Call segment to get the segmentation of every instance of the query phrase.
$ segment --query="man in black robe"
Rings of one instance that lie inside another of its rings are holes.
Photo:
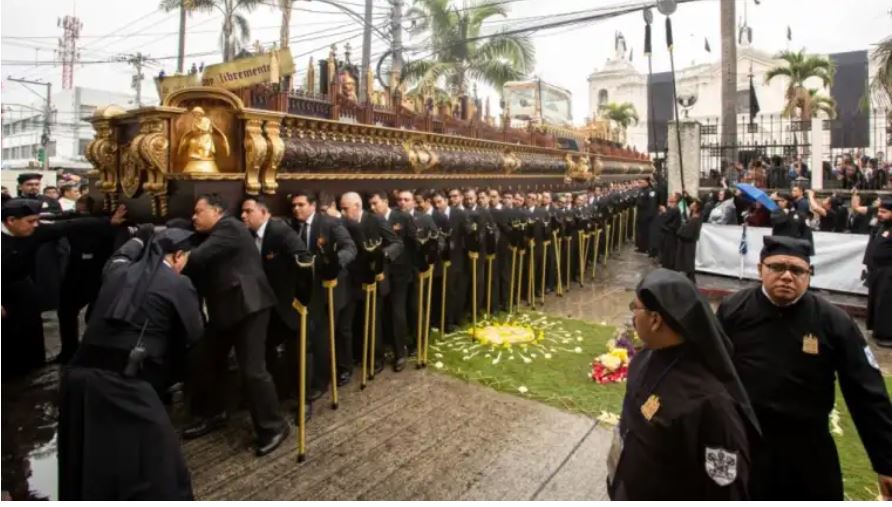
[[[150,225],[148,233],[127,242],[112,257],[103,272],[103,284],[85,333],[83,343],[69,367],[63,370],[59,411],[59,500],[192,500],[190,475],[181,451],[178,437],[159,396],[170,384],[176,370],[183,365],[186,349],[199,340],[203,326],[197,293],[188,278],[180,275],[187,262],[194,233],[180,229],[168,229],[152,237]]]
[[[37,251],[43,246],[67,235],[101,233],[110,226],[123,223],[127,208],[120,206],[111,219],[100,217],[86,217],[41,224],[40,217],[42,203],[36,200],[15,198],[8,200],[2,206],[2,303],[3,310],[4,348],[2,372],[5,379],[20,376],[44,364],[46,358],[41,313],[41,287],[35,281],[34,276]]]
[[[224,379],[228,354],[234,347],[256,436],[255,455],[260,456],[269,454],[286,438],[290,430],[280,413],[276,388],[266,367],[265,354],[266,335],[270,312],[276,304],[275,295],[266,278],[255,242],[245,225],[234,217],[226,213],[226,203],[218,194],[202,195],[196,202],[193,217],[194,230],[207,236],[190,254],[190,262],[187,271],[204,299],[208,314],[208,329],[196,352],[196,363],[193,368],[191,410],[197,420],[182,432],[185,439],[198,438],[224,426],[227,421],[225,390],[220,389],[220,382]]]
[[[863,262],[867,269],[868,307],[867,328],[873,332],[873,337],[877,345],[888,348],[892,348],[892,198],[887,198],[882,200],[877,212],[877,225],[866,250]]]
[[[892,494],[892,407],[877,361],[852,318],[831,303],[808,290],[811,275],[810,246],[806,241],[785,237],[766,236],[760,258],[761,286],[743,290],[725,299],[717,310],[717,316],[733,345],[733,361],[752,402],[763,431],[763,440],[753,450],[751,494],[755,500],[843,500],[843,486],[837,450],[829,430],[829,415],[834,406],[836,377],[854,422],[874,469],[879,475],[880,488],[887,500]]]
[[[668,198],[666,210],[660,222],[660,226],[662,231],[660,243],[659,257],[661,266],[667,269],[675,269],[676,265],[677,230],[682,224],[682,216],[678,204],[680,197],[679,193],[673,193]]]
[[[435,192],[432,201],[435,207],[433,218],[441,231],[445,241],[446,256],[451,263],[447,271],[446,322],[441,324],[445,326],[446,332],[450,332],[463,321],[466,302],[466,296],[470,282],[469,269],[465,244],[467,221],[467,217],[464,210],[454,206],[450,206],[441,192]],[[434,291],[440,295],[440,287],[434,286]],[[433,321],[439,322],[439,314]]]
[[[686,222],[679,226],[676,233],[677,239],[677,247],[675,261],[675,270],[685,274],[692,282],[696,284],[695,271],[695,264],[697,244],[699,240],[700,232],[702,227],[701,204],[699,200],[693,199],[689,207],[691,213]]]
[[[809,255],[814,255],[814,244],[813,235],[811,230],[807,223],[806,217],[793,208],[793,198],[790,194],[784,193],[779,193],[775,199],[780,209],[771,213],[770,218],[772,226],[772,236],[783,236],[793,238],[806,240],[810,245],[810,250]]]
[[[727,340],[708,304],[689,280],[679,273],[659,268],[646,276],[638,286],[635,299],[630,305],[636,330],[646,347],[632,358],[620,423],[615,431],[613,444],[608,455],[608,492],[612,500],[747,500],[747,482],[752,470],[750,451],[751,439],[758,435],[758,426],[747,396],[729,358]]]
[[[63,279],[70,252],[70,246],[67,238],[62,237],[55,240],[43,243],[35,253],[34,271],[32,275],[34,282],[39,288],[39,304],[42,311],[54,310],[58,308]],[[23,198],[36,200],[41,203],[40,218],[50,218],[63,212],[61,206],[57,200],[42,193],[40,188],[43,175],[39,173],[22,173],[17,177],[18,187],[18,195]]]
[[[649,249],[649,233],[652,222],[657,213],[657,205],[656,192],[652,187],[649,180],[642,178],[638,183],[639,188],[635,203],[636,211],[636,235],[635,240],[637,252],[647,253]]]

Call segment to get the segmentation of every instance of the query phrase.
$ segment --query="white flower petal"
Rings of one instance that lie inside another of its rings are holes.
[[[528,388],[524,386],[520,386],[519,385],[518,390],[521,394],[525,394],[528,392]]]
[[[438,369],[442,369],[444,366],[444,365],[440,360],[433,365]]]

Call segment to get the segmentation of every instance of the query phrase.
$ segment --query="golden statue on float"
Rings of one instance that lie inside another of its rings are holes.
[[[192,122],[190,130],[185,133],[179,143],[178,155],[182,156],[185,150],[188,154],[188,161],[183,170],[184,173],[194,173],[215,174],[220,172],[215,160],[216,149],[213,137],[215,133],[222,139],[225,156],[230,156],[230,146],[225,134],[216,126],[201,107],[195,107],[191,110]]]

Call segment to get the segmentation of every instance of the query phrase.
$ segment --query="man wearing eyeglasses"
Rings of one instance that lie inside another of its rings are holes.
[[[884,499],[892,499],[892,405],[875,357],[852,318],[826,300],[808,290],[812,269],[809,258],[811,246],[806,240],[767,235],[760,257],[761,286],[743,290],[724,300],[716,314],[733,346],[733,362],[750,398],[762,429],[763,439],[753,447],[753,464],[750,485],[753,500],[843,500],[843,487],[838,455],[829,428],[829,416],[834,404],[836,378],[877,477]]]

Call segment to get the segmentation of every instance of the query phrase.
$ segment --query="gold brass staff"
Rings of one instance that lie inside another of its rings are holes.
[[[432,297],[433,275],[433,264],[429,269],[426,300],[425,324],[424,331],[424,351],[423,355],[424,359],[424,367],[427,363],[430,334],[430,321]],[[420,312],[419,314],[419,320],[420,318]]]
[[[535,240],[531,239],[529,243],[529,249],[530,253],[529,262],[529,279],[527,295],[527,301],[529,306],[534,306],[535,304],[534,296],[535,290],[535,254],[534,256],[535,248]]]
[[[617,249],[620,250],[622,249],[624,242],[624,233],[625,225],[624,227],[625,216],[625,212],[621,211],[618,216],[619,227],[618,228],[618,244]]]
[[[571,252],[572,236],[565,236],[563,239],[565,243],[561,250],[566,253],[566,279],[565,288],[569,291],[571,284],[571,274],[572,270],[571,257]]]
[[[563,294],[563,287],[561,271],[560,239],[559,239],[557,230],[552,231],[553,239],[553,246],[554,254],[556,261],[556,267],[557,295],[562,298]]]
[[[605,241],[605,248],[604,265],[606,266],[608,261],[610,249],[611,227],[610,222],[605,225],[606,230]]]
[[[493,265],[496,255],[491,253],[486,255],[487,267],[487,283],[486,306],[486,311],[487,317],[491,317],[491,297],[492,293],[493,273]]]
[[[447,261],[443,261],[442,267],[441,302],[441,312],[440,339],[443,340],[445,335],[446,322],[445,319],[446,298],[447,286],[447,275],[448,269],[451,265],[451,261],[445,260]],[[427,356],[426,358],[427,349],[425,349],[424,367],[427,365]]]
[[[509,246],[512,255],[511,264],[511,273],[509,293],[509,314],[513,313],[515,285],[516,271],[516,266],[517,258],[518,254],[517,247],[513,246]]]
[[[375,376],[375,353],[377,338],[377,296],[378,284],[385,279],[384,273],[378,273],[372,285],[372,301],[371,344],[371,356],[368,360],[371,365],[369,378],[373,380]]]
[[[597,226],[593,234],[594,238],[594,244],[592,262],[593,266],[592,271],[592,276],[593,280],[596,276],[596,272],[598,255],[599,243],[602,230]]]
[[[472,317],[473,329],[476,330],[477,326],[477,261],[479,258],[479,252],[468,251],[468,256],[471,261],[472,273]]]
[[[334,309],[334,289],[338,283],[336,278],[331,280],[323,280],[322,284],[327,291],[328,308],[329,318],[329,339],[331,362],[331,386],[332,406],[333,410],[338,408],[337,372],[336,361],[335,328]]]
[[[613,216],[613,233],[611,237],[611,243],[615,252],[617,249],[617,236],[619,231],[617,226],[618,218],[618,214],[615,213]]]
[[[586,235],[584,230],[582,229],[577,231],[578,237],[578,257],[580,266],[579,267],[579,283],[580,287],[584,287],[585,259],[586,261],[585,253],[586,243]]]
[[[551,241],[546,239],[543,243],[543,254],[541,266],[541,273],[540,277],[541,281],[541,288],[540,292],[542,305],[546,304],[545,303],[545,296],[546,274],[548,251]]]
[[[524,258],[527,250],[521,249],[519,254],[518,277],[517,290],[517,294],[516,307],[519,312],[521,303],[523,290],[522,285],[524,265]]]
[[[362,366],[362,375],[360,388],[365,389],[369,377],[368,372],[369,357],[368,359],[369,338],[370,330],[369,330],[371,306],[372,306],[373,291],[374,283],[370,284],[361,284],[365,295],[364,308],[363,333]]]
[[[427,332],[429,328],[430,302],[430,287],[433,281],[432,278],[434,266],[430,265],[427,270],[418,274],[418,308],[417,331],[416,368],[422,368],[423,352],[426,346],[425,342]],[[426,322],[422,316],[426,314]],[[425,301],[425,294],[427,294],[427,301]]]
[[[307,307],[303,305],[295,297],[292,304],[293,308],[297,311],[300,316],[300,329],[298,343],[299,364],[298,399],[298,418],[297,422],[298,428],[298,463],[304,462],[306,458],[306,407],[305,403],[306,395],[306,355],[307,333],[307,318],[308,312]]]
[[[633,240],[637,240],[637,207],[633,208],[632,209],[632,238]]]

